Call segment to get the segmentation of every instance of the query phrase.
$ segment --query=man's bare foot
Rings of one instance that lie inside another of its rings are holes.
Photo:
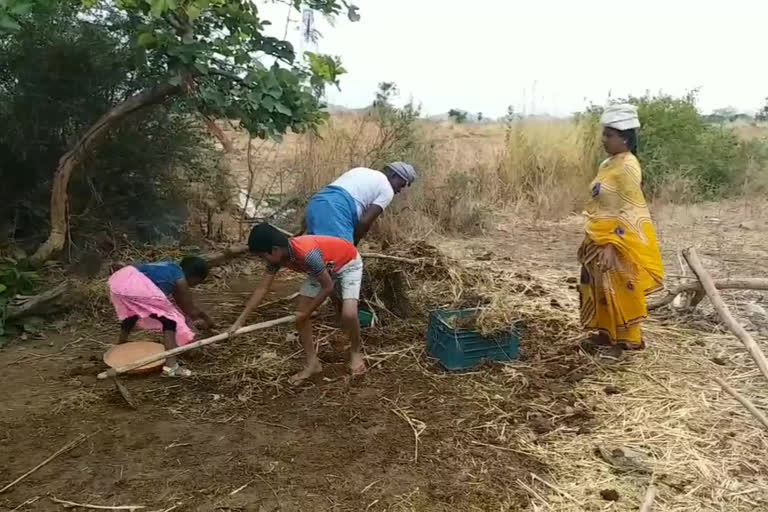
[[[290,377],[289,382],[290,384],[295,386],[300,384],[309,378],[313,375],[317,374],[322,372],[322,365],[318,360],[313,363],[308,365],[303,369],[299,372]]]
[[[367,370],[362,354],[357,353],[350,355],[349,369],[352,376],[359,376],[364,374]]]

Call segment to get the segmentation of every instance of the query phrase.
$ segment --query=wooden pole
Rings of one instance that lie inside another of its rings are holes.
[[[713,280],[714,285],[718,290],[729,289],[768,290],[768,279],[762,278],[747,278],[745,279],[729,279]],[[680,294],[689,291],[704,291],[701,282],[697,281],[693,281],[679,285],[671,290],[664,296],[648,304],[648,310],[654,310],[673,302],[674,298]]]
[[[367,252],[365,253],[361,253],[362,258],[376,259],[380,259],[393,261],[412,264],[418,264],[428,260],[425,258],[408,258],[396,256],[387,255],[378,253],[373,253]]]
[[[202,256],[208,263],[212,267],[221,265],[232,259],[245,254],[249,251],[247,245],[235,245],[221,252],[209,253]],[[368,252],[364,252],[360,254],[362,258],[373,259],[380,259],[412,264],[418,264],[428,260],[425,258],[408,258],[377,253]],[[664,305],[672,301],[673,297],[656,307]],[[768,280],[761,280],[767,282],[764,289],[768,289]],[[652,309],[651,305],[648,309]]]
[[[689,265],[700,281],[706,293],[720,317],[726,325],[744,345],[766,379],[768,380],[768,361],[764,354],[751,336],[736,320],[732,315],[719,293],[711,277],[706,270],[700,260],[694,248],[690,248],[683,251],[684,256]]]
[[[742,404],[752,415],[755,418],[768,430],[768,418],[754,406],[754,404],[719,377],[715,376],[715,381],[729,394]]]
[[[186,352],[190,350],[214,343],[229,338],[230,334],[225,332],[208,338],[156,354],[149,356],[129,364],[116,368],[112,368],[98,374],[98,379],[104,379],[122,374],[150,363]],[[271,327],[291,322],[295,320],[295,315],[290,315],[281,318],[247,326],[241,328],[235,331],[234,335],[246,334],[254,331]]]

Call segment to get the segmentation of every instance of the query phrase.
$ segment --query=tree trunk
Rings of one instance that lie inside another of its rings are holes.
[[[161,102],[171,95],[178,94],[182,90],[181,86],[166,83],[156,87],[145,90],[129,98],[113,108],[92,125],[70,150],[61,157],[54,175],[51,194],[50,211],[50,232],[47,240],[40,246],[32,257],[32,262],[39,264],[47,260],[63,248],[67,236],[68,224],[67,208],[68,200],[68,187],[72,173],[82,161],[89,151],[93,149],[110,129],[131,114],[144,108]]]
[[[227,137],[221,129],[215,122],[215,121],[201,112],[200,114],[209,132],[217,138],[222,145],[224,153],[230,153],[234,151],[233,143]]]

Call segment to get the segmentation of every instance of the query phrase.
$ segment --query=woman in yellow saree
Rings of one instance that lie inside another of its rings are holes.
[[[642,172],[636,156],[636,130],[640,125],[635,106],[624,104],[608,107],[601,118],[603,147],[610,156],[600,166],[596,177],[591,184],[591,197],[585,207],[585,238],[578,252],[578,259],[582,266],[579,289],[581,318],[584,328],[597,332],[581,345],[590,352],[600,348],[607,355],[619,357],[622,350],[641,349],[645,346],[640,325],[647,316],[646,295],[662,288],[663,266],[654,227],[642,190]]]

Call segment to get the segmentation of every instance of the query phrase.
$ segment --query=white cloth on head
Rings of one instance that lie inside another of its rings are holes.
[[[384,210],[391,202],[394,196],[394,192],[390,183],[386,175],[380,171],[368,168],[358,167],[348,171],[329,185],[341,188],[348,192],[355,202],[356,206],[358,219],[360,219],[364,211],[372,205],[377,205]]]
[[[639,128],[640,124],[637,112],[637,108],[633,105],[629,104],[617,104],[606,107],[600,119],[602,126],[613,128],[621,131]]]

